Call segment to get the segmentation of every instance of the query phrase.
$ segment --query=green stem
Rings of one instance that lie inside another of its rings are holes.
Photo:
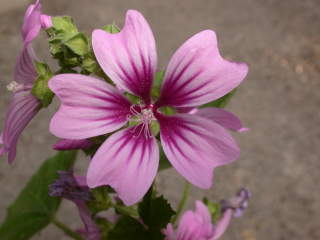
[[[56,219],[52,219],[52,223],[57,227],[62,230],[65,234],[74,239],[79,240],[83,240],[85,239],[80,236],[80,235],[73,231],[67,226],[58,220]]]
[[[173,218],[172,223],[175,223],[178,218],[181,214],[185,204],[187,201],[189,195],[190,189],[190,183],[188,182],[186,182],[184,188],[183,195],[179,203],[178,208],[176,214]]]

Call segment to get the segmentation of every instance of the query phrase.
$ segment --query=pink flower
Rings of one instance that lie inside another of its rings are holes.
[[[166,236],[165,240],[215,240],[220,238],[227,228],[229,224],[232,217],[233,212],[230,208],[223,214],[222,218],[218,221],[216,225],[212,224],[211,220],[211,216],[209,211],[207,207],[200,201],[196,201],[196,211],[192,211],[190,210],[185,212],[180,220],[178,228],[176,232],[174,230],[172,224],[168,224],[167,228],[163,232]]]
[[[39,1],[34,4],[29,6],[25,14],[21,32],[24,45],[20,55],[19,56],[15,68],[15,81],[11,82],[7,87],[9,91],[13,92],[13,98],[8,108],[5,118],[4,129],[0,136],[0,156],[8,152],[8,162],[12,163],[16,155],[16,147],[19,137],[24,129],[40,109],[40,102],[31,93],[32,86],[37,77],[37,74],[32,61],[36,58],[31,45],[32,41],[37,37],[42,26],[48,28],[50,24],[50,20],[48,16],[42,17],[41,12],[41,5]],[[46,19],[46,24],[43,23],[42,18]]]
[[[92,188],[103,185],[110,185],[116,190],[120,198],[128,205],[133,204],[140,200],[147,191],[156,175],[159,162],[159,152],[158,141],[152,134],[150,126],[153,121],[159,121],[161,142],[165,153],[171,163],[182,176],[195,185],[201,188],[208,188],[212,185],[213,169],[218,166],[230,163],[239,156],[239,148],[231,136],[223,127],[239,127],[234,125],[236,117],[230,113],[224,115],[234,120],[215,122],[215,116],[210,116],[210,120],[206,117],[196,114],[185,114],[181,113],[171,116],[164,115],[161,111],[161,107],[168,106],[179,108],[184,107],[196,107],[219,98],[238,86],[247,74],[247,66],[243,64],[228,62],[221,57],[218,50],[215,32],[208,30],[202,31],[185,42],[175,53],[169,63],[165,74],[160,96],[158,100],[151,99],[151,90],[157,66],[157,56],[154,36],[147,22],[139,12],[131,10],[127,13],[125,25],[121,32],[117,34],[111,34],[101,30],[94,30],[92,38],[93,49],[100,66],[118,87],[114,87],[104,81],[92,77],[74,74],[64,74],[53,77],[49,82],[49,87],[60,99],[62,104],[52,120],[50,127],[51,132],[60,138],[73,139],[84,139],[113,132],[123,127],[129,122],[135,122],[139,125],[122,129],[109,137],[98,150],[91,161],[87,175],[88,186]],[[118,89],[122,89],[140,98],[143,104],[138,105],[131,103]],[[220,110],[210,110],[219,115]]]

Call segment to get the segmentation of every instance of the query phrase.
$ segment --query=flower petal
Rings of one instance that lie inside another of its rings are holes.
[[[2,141],[3,147],[2,145],[1,155],[8,151],[8,162],[12,163],[16,155],[16,147],[18,139],[24,129],[35,115],[36,115],[40,108],[40,104],[38,100],[32,95],[31,95],[29,91],[20,91],[14,94],[13,99],[9,106],[5,119],[4,129],[2,133]]]
[[[223,214],[222,218],[218,221],[216,227],[215,225],[214,236],[209,240],[216,240],[220,238],[224,233],[228,227],[230,223],[233,214],[233,210],[229,209]]]
[[[239,149],[232,137],[226,130],[216,123],[195,115],[187,114],[179,114],[172,116],[157,116],[160,123],[161,142],[165,153],[171,163],[181,175],[193,184],[201,188],[210,188],[212,184],[213,169],[218,166],[227,164],[235,160],[239,155]]]
[[[32,41],[38,35],[41,28],[41,5],[39,0],[37,0],[36,3],[29,6],[25,14],[22,29],[22,37],[25,43],[28,43]]]
[[[243,127],[243,126],[240,120],[237,116],[230,112],[223,109],[217,108],[204,108],[202,109],[198,109],[198,110],[195,114],[202,117],[212,120],[219,124],[225,128],[236,131],[241,132],[248,130],[248,128]]]
[[[239,85],[246,76],[248,69],[246,64],[230,62],[222,58],[219,52],[215,32],[210,30],[206,30],[195,35],[185,42],[175,53],[168,64],[161,92],[160,98],[157,104],[160,106],[169,105],[179,107],[198,106],[214,100],[226,94]]]
[[[118,90],[102,80],[78,74],[61,74],[53,77],[49,82],[50,89],[58,96],[61,101],[61,105],[58,111],[51,120],[50,129],[51,132],[58,137],[69,139],[83,139],[111,132],[123,126],[127,121],[128,115],[130,112],[130,103]]]
[[[53,149],[56,150],[64,151],[65,150],[84,149],[90,148],[93,144],[90,140],[86,139],[79,139],[81,140],[75,139],[77,140],[71,139],[62,139],[58,141],[53,145]]]
[[[115,190],[126,205],[131,205],[139,201],[149,189],[156,175],[159,162],[159,149],[155,137],[147,137],[142,134],[138,135],[135,133],[142,131],[143,125],[136,125],[138,126],[122,130],[109,137],[96,153],[91,161],[87,175],[87,180],[88,186],[92,188],[104,185],[109,185],[115,189]]]
[[[30,90],[33,83],[36,79],[37,78],[37,74],[35,68],[33,64],[33,61],[29,51],[32,51],[31,46],[27,47],[28,46],[25,46],[22,51],[17,60],[15,68],[15,80],[17,83],[31,85],[29,86]]]
[[[177,240],[176,237],[173,227],[174,226],[170,223],[169,223],[166,228],[162,230],[162,232],[165,236],[165,239],[163,240]]]
[[[140,12],[132,10],[128,10],[126,17],[125,25],[120,33],[114,34],[108,33],[102,30],[96,30],[93,32],[92,41],[93,49],[96,57],[100,65],[106,74],[120,87],[133,94],[140,97],[148,104],[150,103],[150,93],[157,63],[157,55],[154,37],[149,25]]]
[[[211,215],[209,211],[207,206],[201,201],[197,200],[196,203],[196,209],[195,214],[199,216],[200,218],[201,216],[202,223],[207,223],[211,224]]]

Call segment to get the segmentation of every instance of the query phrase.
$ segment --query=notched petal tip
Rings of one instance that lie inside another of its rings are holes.
[[[205,30],[196,34],[186,41],[182,45],[173,55],[169,63],[166,71],[158,105],[163,106],[168,105],[178,107],[182,107],[199,106],[219,98],[232,90],[238,86],[247,74],[248,68],[246,64],[239,63],[235,63],[225,60],[221,55],[219,51],[217,38],[215,32],[211,30]]]
[[[119,33],[113,34],[100,30],[94,30],[92,41],[93,50],[99,64],[105,73],[109,76],[111,80],[121,88],[135,95],[140,97],[148,104],[150,103],[151,99],[150,93],[153,82],[153,78],[156,70],[157,56],[155,42],[151,28],[141,13],[134,10],[128,10],[124,26]]]

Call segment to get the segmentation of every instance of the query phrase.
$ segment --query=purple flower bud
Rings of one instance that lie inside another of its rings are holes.
[[[224,212],[228,209],[232,209],[234,212],[234,217],[241,217],[243,214],[244,210],[248,207],[248,203],[249,199],[251,196],[251,194],[249,190],[245,188],[241,188],[237,193],[236,196],[230,199],[226,200],[222,200],[221,203],[222,207],[222,211]]]
[[[43,29],[47,29],[53,26],[52,19],[52,17],[45,14],[41,14],[40,18],[41,26]]]
[[[49,195],[52,196],[62,197],[71,200],[78,200],[89,201],[91,198],[89,190],[90,189],[86,186],[81,186],[77,181],[72,171],[59,171],[59,177],[53,184],[49,185]]]

